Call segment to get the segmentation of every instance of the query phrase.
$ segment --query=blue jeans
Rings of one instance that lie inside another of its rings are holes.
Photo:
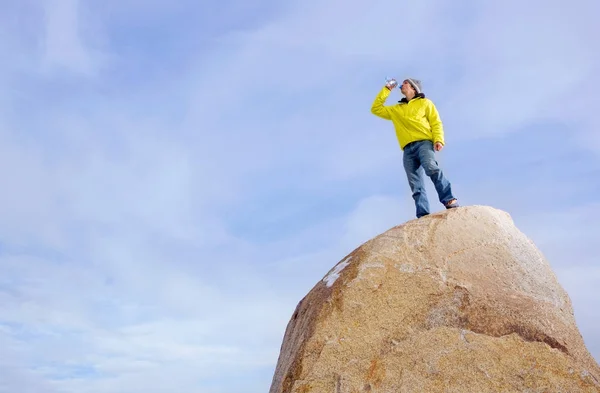
[[[416,213],[417,219],[429,213],[429,204],[425,188],[423,172],[432,180],[438,195],[440,203],[445,204],[453,199],[451,184],[445,177],[436,160],[432,141],[428,140],[412,142],[404,147],[403,163],[408,179],[409,184],[416,207]]]

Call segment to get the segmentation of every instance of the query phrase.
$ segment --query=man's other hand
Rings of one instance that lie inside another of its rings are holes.
[[[435,152],[436,151],[441,151],[443,148],[443,144],[439,142],[436,142],[434,145]]]

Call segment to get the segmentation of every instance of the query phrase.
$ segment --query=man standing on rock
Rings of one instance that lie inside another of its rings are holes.
[[[444,146],[444,139],[443,126],[438,112],[432,101],[426,98],[422,91],[421,81],[409,77],[401,83],[400,90],[405,97],[396,104],[389,106],[384,105],[387,98],[395,86],[395,81],[388,82],[381,90],[375,99],[371,109],[372,113],[384,119],[392,121],[400,147],[403,152],[403,163],[416,207],[417,219],[430,213],[429,205],[424,182],[423,170],[432,181],[435,186],[440,202],[448,209],[458,207],[457,199],[453,196],[450,183],[441,170],[435,158],[435,151],[440,151]]]

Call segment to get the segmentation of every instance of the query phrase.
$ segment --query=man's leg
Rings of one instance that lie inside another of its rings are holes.
[[[416,207],[416,216],[419,218],[425,215],[429,214],[429,204],[425,188],[424,181],[423,172],[417,152],[414,148],[414,146],[410,146],[404,151],[403,158],[403,163],[407,176],[408,181]]]
[[[439,200],[445,206],[452,200],[456,199],[452,193],[451,184],[447,178],[444,175],[435,158],[435,153],[433,147],[433,143],[430,141],[425,141],[418,146],[418,156],[422,166],[423,166],[425,173],[432,181],[438,194]]]

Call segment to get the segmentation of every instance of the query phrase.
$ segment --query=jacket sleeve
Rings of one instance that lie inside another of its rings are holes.
[[[433,143],[439,142],[445,144],[444,138],[444,134],[443,125],[438,111],[436,107],[433,102],[429,101],[429,105],[427,107],[426,116],[431,128],[433,136]]]
[[[372,105],[371,112],[375,115],[384,119],[391,120],[390,107],[384,105],[387,98],[391,92],[387,87],[383,87],[376,97]]]

